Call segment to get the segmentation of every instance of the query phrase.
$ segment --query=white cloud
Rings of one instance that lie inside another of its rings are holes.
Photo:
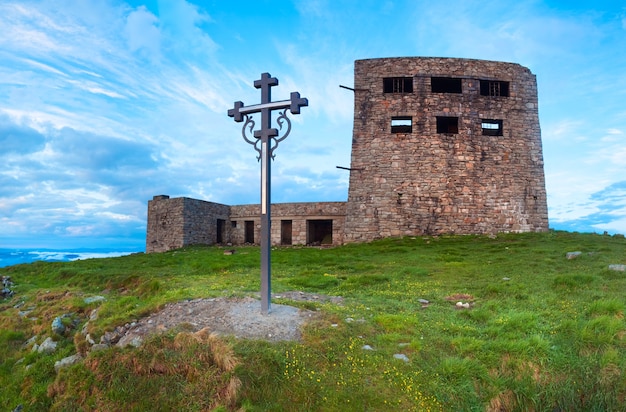
[[[108,212],[104,212],[96,213],[96,217],[97,216],[107,219],[111,219],[116,221],[133,222],[131,221],[138,222],[143,222],[143,219],[140,220],[137,216],[130,215],[128,214],[117,213],[106,211]]]
[[[199,54],[205,56],[209,55],[218,49],[218,46],[213,40],[201,27],[206,23],[211,23],[212,19],[207,13],[195,5],[183,0],[159,0],[158,3],[161,26],[162,31],[168,34],[168,47],[176,54],[188,55],[191,54]]]
[[[160,41],[161,35],[158,26],[158,18],[148,11],[145,6],[140,6],[138,9],[134,10],[128,15],[125,28],[125,32],[127,37],[128,45],[131,51],[146,50],[150,57],[157,59],[160,55]]]
[[[93,236],[97,234],[96,225],[86,225],[82,226],[67,226],[64,231],[69,235],[75,237]]]

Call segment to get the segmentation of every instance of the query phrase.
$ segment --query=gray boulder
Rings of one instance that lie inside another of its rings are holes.
[[[66,367],[70,366],[82,360],[82,358],[80,354],[76,354],[62,359],[54,363],[54,368],[57,373],[62,369]]]
[[[48,337],[44,341],[41,345],[37,346],[37,352],[40,353],[44,353],[48,354],[53,353],[56,349],[57,346],[57,342],[53,341],[52,338]]]
[[[392,356],[396,359],[401,360],[405,362],[409,362],[409,358],[406,355],[402,354],[395,354]]]
[[[582,252],[578,251],[574,251],[576,252],[568,252],[566,255],[567,259],[569,259],[569,260],[577,258],[582,255]]]
[[[52,328],[52,332],[59,335],[63,335],[66,329],[62,322],[62,318],[61,317],[57,317],[52,321],[51,328]]]

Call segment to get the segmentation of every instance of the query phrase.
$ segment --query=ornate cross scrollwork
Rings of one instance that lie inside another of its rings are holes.
[[[287,108],[294,115],[300,113],[300,108],[304,106],[308,106],[308,99],[300,97],[299,92],[292,92],[289,100],[278,101],[274,102],[271,101],[271,87],[278,85],[278,80],[270,76],[269,73],[263,73],[260,79],[254,82],[255,88],[261,88],[262,94],[261,103],[256,105],[246,106],[240,101],[235,102],[233,109],[228,109],[228,116],[233,117],[236,122],[244,122],[242,129],[242,135],[245,141],[253,146],[259,155],[257,159],[261,158],[261,150],[260,145],[261,141],[266,140],[269,145],[270,156],[273,160],[275,157],[274,150],[279,146],[277,145],[288,136],[291,130],[291,122],[287,114]],[[275,129],[271,127],[271,112],[274,110],[281,110],[276,120],[280,130]],[[261,113],[261,129],[255,130],[256,123],[251,115],[255,113]],[[279,130],[283,133],[279,135]]]
[[[271,143],[269,149],[271,158],[275,159],[274,151],[282,141],[288,137],[291,131],[291,121],[287,115],[287,109],[279,112],[279,116],[277,117],[276,122],[278,124],[279,136],[268,137]],[[246,115],[242,129],[242,137],[248,144],[252,145],[258,154],[257,160],[260,161],[262,152],[260,147],[261,139],[254,136],[254,127],[256,123],[252,116]]]
[[[257,160],[261,160],[261,149],[258,145],[261,140],[254,137],[254,130],[255,122],[251,116],[245,115],[245,121],[242,127],[242,136],[245,141],[253,146],[258,153]],[[249,138],[247,135],[247,130],[251,136]]]

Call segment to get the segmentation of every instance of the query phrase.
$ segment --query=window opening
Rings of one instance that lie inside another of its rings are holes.
[[[437,133],[452,134],[458,134],[458,117],[441,117],[437,116]]]
[[[391,133],[412,133],[412,116],[398,116],[396,117],[392,117],[391,122]]]
[[[484,119],[481,121],[482,135],[493,136],[503,136],[503,121],[498,119]]]
[[[413,77],[391,77],[389,78],[383,78],[383,89],[384,93],[413,93]]]
[[[332,220],[307,220],[307,245],[328,245],[332,244]]]
[[[292,245],[292,220],[281,220],[281,245]]]
[[[503,81],[496,81],[480,80],[480,94],[484,96],[491,96],[498,97],[496,96],[509,97],[509,82]]]
[[[434,93],[462,93],[462,82],[460,78],[435,77],[431,77],[431,91]]]
[[[245,232],[244,243],[247,243],[254,244],[254,231],[255,227],[254,225],[254,221],[245,221]]]

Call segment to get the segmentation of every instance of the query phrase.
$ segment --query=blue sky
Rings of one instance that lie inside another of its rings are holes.
[[[403,56],[432,56],[474,58],[514,62],[528,67],[537,75],[550,223],[551,228],[592,232],[626,233],[626,4],[619,1],[530,1],[450,0],[446,2],[358,0],[257,1],[141,0],[1,0],[0,9],[0,247],[124,247],[144,249],[147,201],[155,195],[186,196],[229,204],[257,203],[259,199],[259,166],[254,149],[242,140],[240,126],[225,114],[237,99],[247,104],[259,103],[260,93],[251,84],[267,71],[281,81],[272,93],[275,100],[287,99],[293,90],[308,98],[310,103],[294,121],[292,133],[277,149],[272,171],[272,201],[346,201],[348,174],[334,166],[349,166],[353,108],[352,93],[338,85],[353,85],[353,63],[356,59]]]

